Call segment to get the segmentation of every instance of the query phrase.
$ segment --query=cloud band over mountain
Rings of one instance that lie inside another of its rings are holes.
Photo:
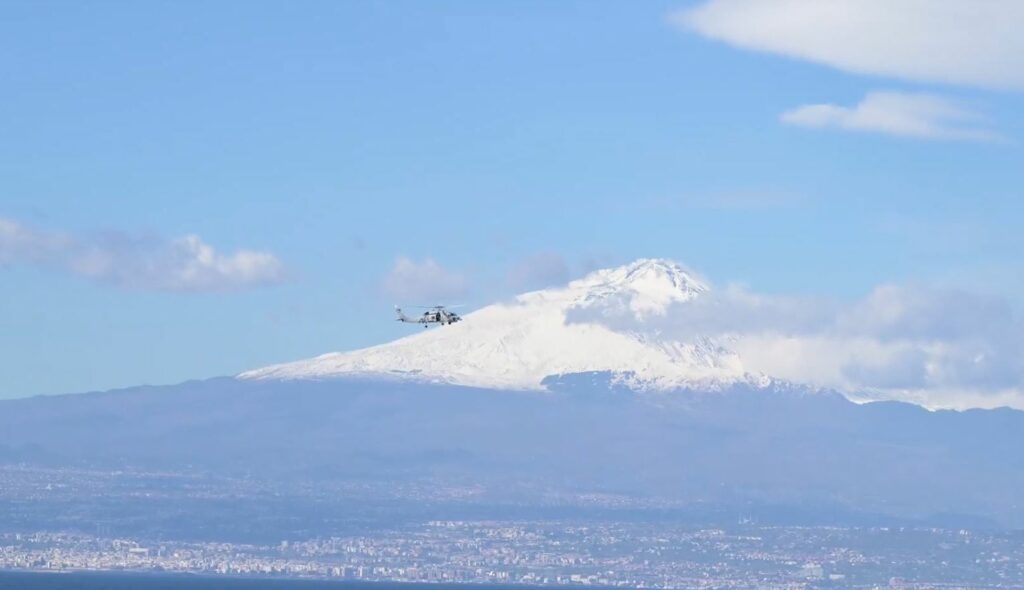
[[[569,310],[568,322],[599,322],[617,331],[656,335],[661,339],[688,341],[698,336],[712,338],[737,353],[746,370],[793,382],[837,389],[856,399],[896,399],[933,407],[992,407],[1002,405],[1024,407],[1024,321],[1004,299],[959,290],[893,284],[878,286],[863,298],[853,302],[841,302],[822,298],[759,294],[737,286],[714,290],[695,300],[673,304],[658,316],[638,317],[626,307],[615,305]]]

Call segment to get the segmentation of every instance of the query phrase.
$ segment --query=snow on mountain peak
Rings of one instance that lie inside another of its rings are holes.
[[[688,301],[710,290],[707,285],[690,275],[678,263],[663,259],[640,259],[630,264],[615,268],[595,271],[583,278],[568,284],[568,290],[580,293],[574,306],[578,308],[590,308],[604,305],[625,306],[639,319],[652,315],[665,315],[670,304]]]
[[[711,289],[674,262],[661,259],[642,259],[621,267],[598,270],[563,287],[523,293],[510,302],[494,304],[465,315],[462,323],[427,330],[412,328],[417,333],[389,343],[356,351],[327,354],[311,359],[267,367],[243,373],[241,379],[319,379],[350,375],[387,376],[500,389],[543,389],[544,378],[582,373],[607,372],[638,389],[669,389],[689,387],[714,387],[739,382],[760,382],[759,378],[746,374],[737,355],[710,340],[696,335],[686,340],[662,339],[646,330],[643,334],[614,329],[599,319],[627,314],[636,319],[655,323],[676,304],[686,303]]]

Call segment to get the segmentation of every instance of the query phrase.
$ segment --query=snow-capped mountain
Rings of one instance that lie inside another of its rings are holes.
[[[356,351],[325,354],[315,358],[248,371],[238,376],[243,379],[319,379],[355,375],[387,376],[499,389],[542,389],[544,378],[590,372],[604,372],[636,389],[713,388],[741,382],[757,384],[766,382],[764,377],[747,374],[737,355],[712,340],[696,335],[679,339],[662,337],[657,330],[616,329],[602,318],[623,316],[653,326],[675,306],[706,296],[710,288],[671,260],[643,259],[621,267],[596,271],[565,286],[525,293],[508,302],[491,305],[466,315],[461,323],[425,330],[393,342]]]
[[[828,522],[874,523],[890,515],[898,525],[947,526],[961,521],[1024,528],[1024,465],[1017,456],[1024,445],[1024,413],[1012,410],[932,411],[902,403],[856,404],[836,392],[754,376],[725,344],[740,350],[747,368],[756,362],[741,338],[717,341],[699,333],[719,324],[692,321],[691,314],[732,313],[719,294],[672,262],[645,259],[624,267],[595,272],[564,287],[533,292],[467,314],[464,322],[442,327],[404,326],[416,334],[381,346],[265,368],[233,377],[91,394],[0,400],[0,463],[87,466],[148,473],[222,474],[230,481],[284,482],[291,491],[300,481],[326,490],[372,490],[352,508],[391,513],[395,508],[377,490],[410,490],[418,506],[425,500],[421,490],[441,490],[431,503],[440,510],[464,500],[445,491],[473,486],[481,494],[467,500],[475,514],[507,514],[508,506],[558,508],[555,498],[612,494],[664,509],[673,505],[709,520],[773,512],[805,525],[826,511]],[[303,527],[326,506],[318,494],[286,519]],[[244,530],[252,532],[250,514],[279,513],[291,499],[274,497],[273,505],[236,515]],[[193,514],[191,504],[154,507],[156,513]],[[712,395],[674,395],[676,389],[716,392]],[[75,512],[83,514],[102,504],[90,499]]]

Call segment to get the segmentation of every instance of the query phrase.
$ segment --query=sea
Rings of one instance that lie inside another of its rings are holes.
[[[530,587],[499,584],[441,584],[312,580],[289,578],[238,577],[167,573],[99,572],[40,572],[0,571],[0,590],[234,590],[465,590],[474,588],[492,590],[522,590]]]

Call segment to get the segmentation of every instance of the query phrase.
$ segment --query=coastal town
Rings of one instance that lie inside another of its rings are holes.
[[[614,586],[636,588],[1024,588],[1024,538],[1018,535],[939,529],[780,527],[693,528],[653,523],[608,523],[460,521],[432,521],[416,526],[370,535],[280,541],[269,545],[106,538],[81,533],[0,533],[0,569],[42,571],[98,571],[183,572],[215,575],[266,576],[366,581]]]

